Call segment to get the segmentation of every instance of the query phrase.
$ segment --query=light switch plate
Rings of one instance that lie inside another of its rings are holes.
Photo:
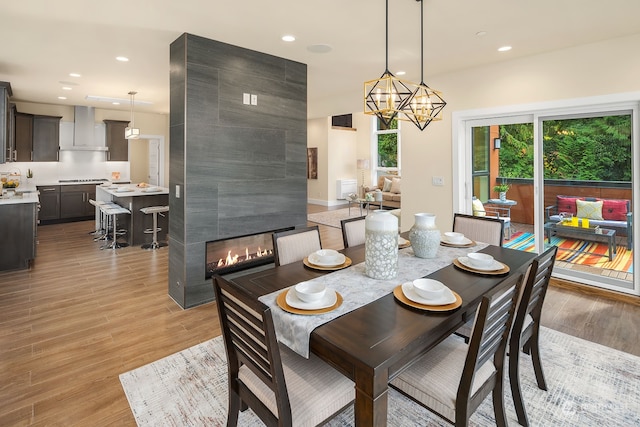
[[[444,186],[444,177],[440,176],[432,176],[432,185],[437,186]]]
[[[255,94],[251,94],[251,105],[257,105],[257,95]]]
[[[180,185],[176,185],[175,190],[176,188],[175,194],[176,192],[176,198],[180,198]]]
[[[243,93],[243,104],[245,105],[249,105],[250,103],[250,94],[248,93]]]

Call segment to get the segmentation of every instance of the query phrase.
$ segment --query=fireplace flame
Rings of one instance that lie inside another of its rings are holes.
[[[260,257],[267,256],[273,254],[273,251],[268,249],[261,249],[259,246],[255,254],[250,254],[248,248],[244,249],[245,254],[244,258],[240,258],[240,254],[231,255],[231,250],[229,250],[226,258],[220,258],[217,263],[217,267],[224,267],[234,265],[240,262],[244,261],[248,261],[256,257]]]

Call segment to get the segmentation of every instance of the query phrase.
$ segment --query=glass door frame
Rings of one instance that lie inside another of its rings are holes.
[[[542,157],[544,148],[540,142],[542,121],[551,119],[590,114],[631,111],[632,117],[632,181],[636,186],[640,185],[640,120],[638,116],[640,109],[640,92],[520,105],[452,112],[452,162],[453,172],[452,187],[453,211],[471,213],[472,180],[471,128],[478,126],[532,122],[534,134],[534,224],[536,252],[542,253],[544,245],[544,195],[542,191],[544,187],[544,178]],[[640,296],[640,275],[634,273],[633,288],[629,289],[597,281],[597,276],[576,274],[572,271],[562,270],[554,273],[554,277],[561,278],[603,288]],[[640,246],[638,239],[639,233],[637,215],[634,215],[633,240],[634,254],[638,254]],[[633,197],[633,212],[640,213],[640,197]],[[634,266],[640,264],[640,257],[634,256]]]

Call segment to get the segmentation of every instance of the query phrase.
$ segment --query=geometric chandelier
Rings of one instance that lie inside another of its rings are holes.
[[[424,0],[415,0],[420,2],[421,6],[421,81],[418,85],[411,83],[407,84],[411,87],[412,93],[399,108],[402,113],[397,117],[402,120],[407,120],[412,122],[422,131],[433,121],[439,121],[443,117],[436,117],[442,111],[446,104],[440,92],[432,89],[424,83],[424,27],[423,6]]]
[[[364,114],[373,115],[377,116],[384,125],[384,128],[390,128],[391,123],[401,110],[401,106],[411,97],[413,91],[409,86],[413,84],[401,80],[394,76],[389,70],[388,62],[389,48],[389,11],[388,0],[386,0],[386,57],[385,70],[381,77],[377,79],[364,82]]]

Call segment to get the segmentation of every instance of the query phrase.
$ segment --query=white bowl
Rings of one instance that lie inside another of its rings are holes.
[[[338,260],[339,256],[340,255],[338,251],[330,249],[323,249],[316,251],[315,254],[317,260],[323,263],[328,263],[333,262]]]
[[[421,297],[427,299],[434,299],[438,298],[444,294],[445,287],[442,283],[436,280],[423,278],[424,279],[417,279],[412,282],[415,292]]]
[[[447,241],[451,243],[461,243],[463,242],[465,237],[463,233],[455,232],[445,232],[444,234],[446,238]]]
[[[326,292],[326,285],[316,282],[302,282],[294,286],[297,297],[304,302],[313,302],[321,300],[324,296]]]
[[[487,268],[493,265],[494,259],[492,255],[481,253],[475,252],[467,254],[467,257],[471,265],[480,268]]]

